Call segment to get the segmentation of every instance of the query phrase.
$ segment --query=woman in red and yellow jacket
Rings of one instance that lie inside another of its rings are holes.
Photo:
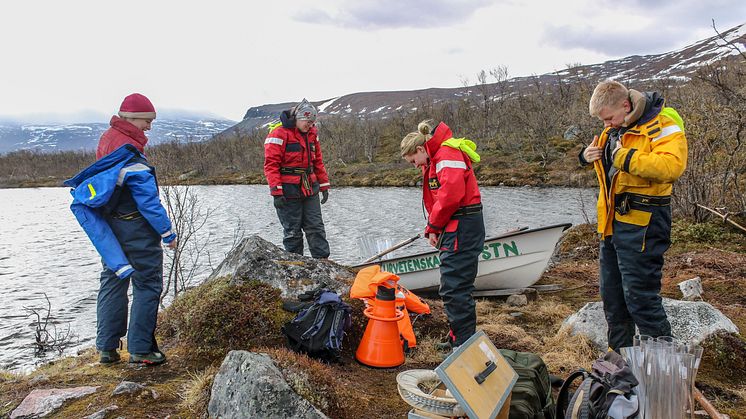
[[[417,132],[410,133],[401,141],[401,154],[404,159],[423,171],[423,200],[428,216],[425,234],[431,244],[440,251],[440,262],[441,283],[439,294],[443,300],[451,331],[450,335],[452,347],[459,346],[475,333],[476,323],[475,303],[472,296],[479,258],[484,246],[485,231],[482,210],[481,197],[472,164],[479,161],[475,143],[463,138],[454,139],[450,128],[443,121],[433,128],[428,120],[419,124]]]

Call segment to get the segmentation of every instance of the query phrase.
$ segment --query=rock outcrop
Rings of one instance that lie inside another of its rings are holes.
[[[306,291],[316,288],[322,283],[341,294],[346,294],[349,290],[353,275],[347,268],[330,261],[315,259],[287,252],[255,234],[242,240],[226,257],[210,276],[208,280],[227,276],[231,277],[231,283],[239,283],[254,280],[261,281],[281,290],[283,298],[293,298]]]
[[[80,398],[96,392],[98,387],[83,386],[79,387],[62,389],[39,389],[31,391],[16,409],[11,413],[10,418],[12,419],[30,417],[43,417],[52,413],[63,405],[65,401]]]
[[[145,389],[145,386],[138,383],[127,381],[123,381],[112,391],[112,396],[115,396],[123,394],[133,394]]]
[[[240,418],[286,418],[319,419],[328,417],[309,402],[297,394],[285,380],[269,355],[244,351],[231,351],[224,360],[214,380],[208,408],[209,417],[225,419]]]
[[[105,419],[108,414],[119,409],[120,408],[116,405],[112,405],[98,411],[93,414],[86,417],[85,419]]]
[[[719,332],[738,333],[738,329],[733,322],[710,304],[703,302],[697,302],[683,301],[664,298],[663,305],[671,324],[673,336],[682,341],[699,344],[712,335]],[[593,302],[585,305],[581,310],[567,318],[562,327],[570,327],[573,335],[579,333],[587,336],[602,350],[606,350],[608,346],[607,339],[607,326],[603,310],[603,302]]]

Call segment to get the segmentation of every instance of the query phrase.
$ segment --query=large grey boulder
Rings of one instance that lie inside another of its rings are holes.
[[[50,414],[63,405],[65,401],[80,398],[96,392],[98,387],[82,386],[80,387],[61,389],[38,389],[31,391],[16,409],[10,415],[11,419],[31,417],[43,417]]]
[[[269,355],[244,351],[231,351],[224,360],[214,380],[208,410],[209,417],[225,419],[240,418],[288,418],[311,419],[328,418],[324,414],[294,391],[285,380]]]
[[[712,335],[723,331],[729,333],[739,333],[738,329],[733,322],[710,304],[703,302],[685,301],[663,298],[663,305],[672,328],[672,335],[681,341],[699,344]],[[587,304],[576,313],[568,317],[563,323],[563,327],[570,327],[572,334],[584,334],[602,350],[606,350],[608,346],[607,339],[607,325],[604,314],[602,302],[593,302]]]
[[[349,270],[342,266],[330,261],[319,260],[288,252],[263,239],[257,235],[252,235],[243,239],[236,248],[230,251],[223,262],[213,272],[207,280],[228,276],[231,278],[231,283],[240,283],[253,280],[261,281],[281,290],[283,298],[289,298],[296,297],[306,291],[316,288],[322,283],[343,295],[348,293],[353,276]]]

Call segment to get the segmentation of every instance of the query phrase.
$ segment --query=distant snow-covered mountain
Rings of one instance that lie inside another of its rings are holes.
[[[717,36],[713,36],[677,50],[661,54],[641,56],[637,55],[590,65],[582,65],[569,70],[564,70],[531,77],[517,77],[507,80],[502,90],[504,95],[509,96],[517,93],[519,86],[527,82],[545,84],[556,84],[559,77],[579,77],[596,82],[609,78],[615,79],[632,85],[662,79],[671,79],[685,82],[702,66],[718,62],[739,53]],[[472,87],[459,87],[455,88],[436,88],[408,91],[391,91],[354,93],[330,99],[313,102],[319,108],[320,114],[369,119],[385,119],[394,115],[412,112],[424,104],[436,104],[451,101],[462,100],[474,94],[480,94]],[[277,119],[281,111],[290,107],[293,103],[267,104],[249,108],[243,120],[220,135],[231,135],[235,133],[248,132],[256,127],[263,126]],[[721,33],[725,39],[746,51],[746,23]]]
[[[25,149],[44,151],[94,150],[101,135],[109,126],[107,118],[103,122],[65,123],[31,123],[22,119],[15,120],[8,117],[0,119],[0,153]],[[213,115],[201,115],[190,112],[166,111],[159,114],[152,127],[146,134],[151,145],[173,140],[186,141],[201,141],[211,138],[214,134],[222,132],[236,123]]]

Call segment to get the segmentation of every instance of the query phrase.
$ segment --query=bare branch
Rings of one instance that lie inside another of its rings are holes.
[[[716,27],[715,21],[716,20],[712,19],[712,27],[713,29],[716,33],[719,39],[720,38],[724,43],[725,41],[726,46],[740,54],[743,59],[746,60],[746,53],[745,53],[734,43],[725,38],[724,35],[721,34]]]

